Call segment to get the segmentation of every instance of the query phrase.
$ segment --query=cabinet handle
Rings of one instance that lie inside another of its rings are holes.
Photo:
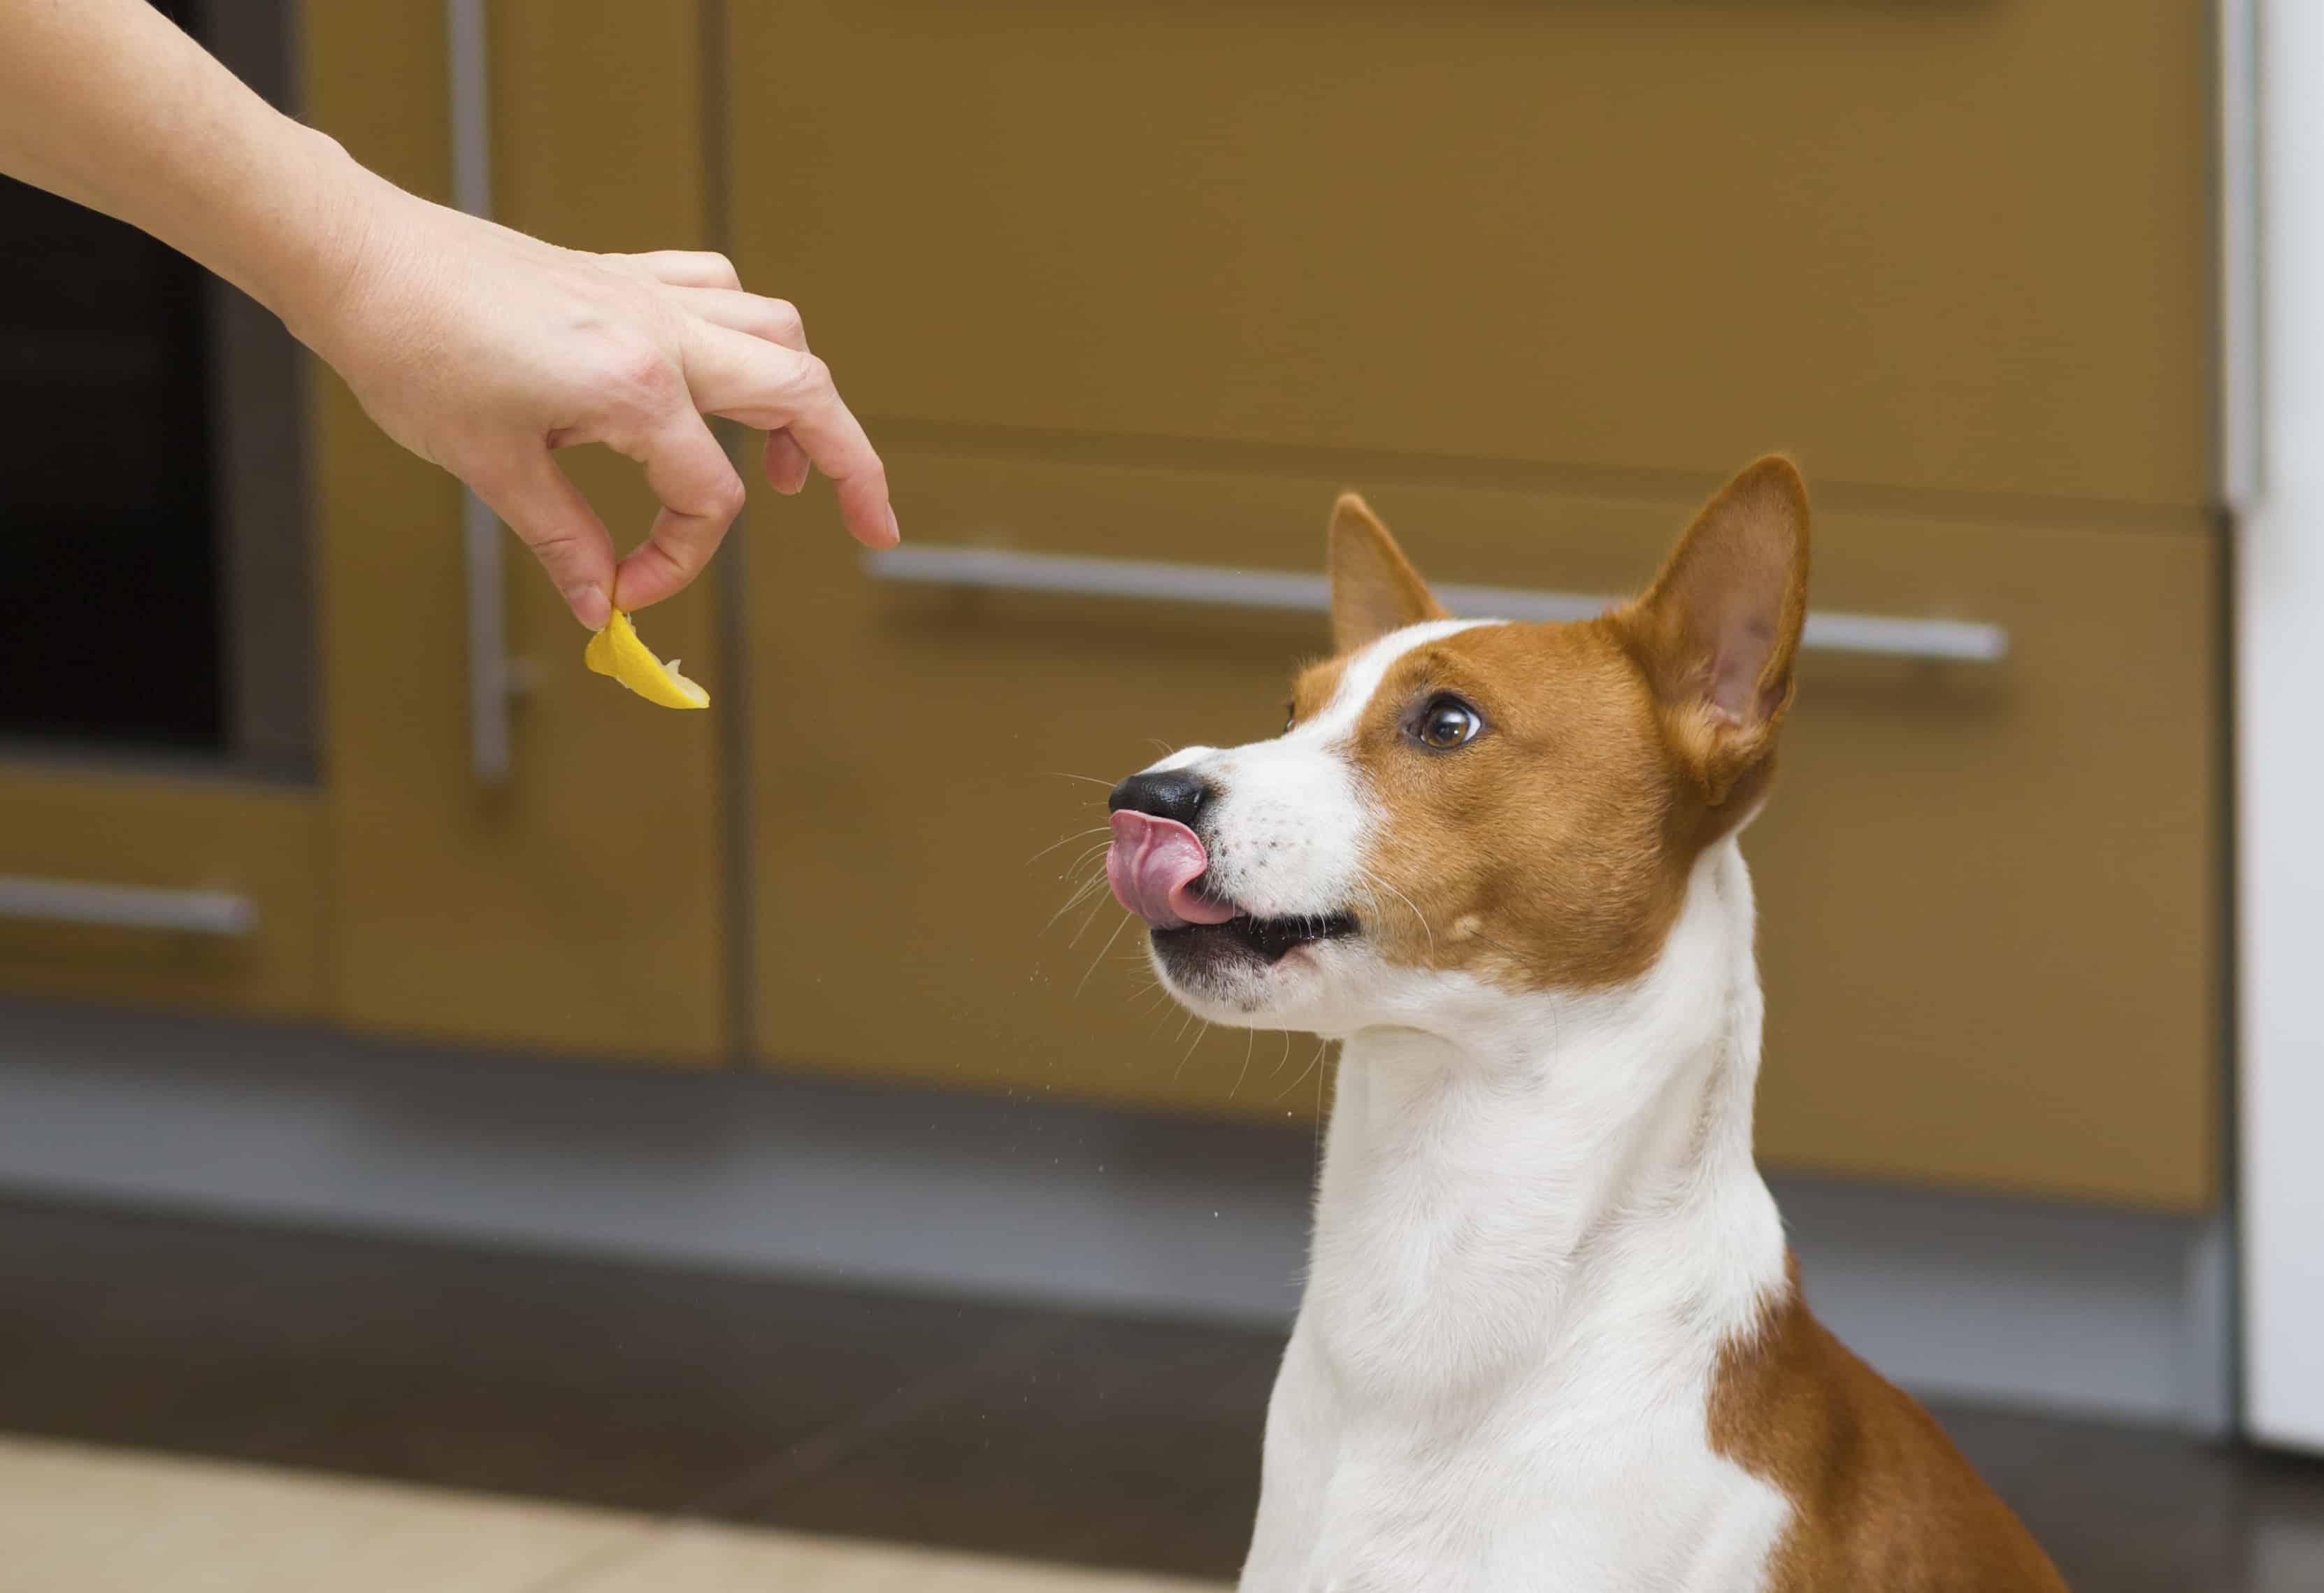
[[[159,888],[0,875],[0,919],[171,932],[224,938],[244,938],[255,932],[259,916],[255,905],[245,897],[225,891]]]
[[[504,535],[495,514],[473,491],[463,486],[462,512],[467,653],[467,712],[472,776],[481,784],[498,788],[512,775],[512,702],[516,684],[506,634]],[[446,0],[454,202],[457,209],[488,219],[493,206],[485,0]]]
[[[865,553],[863,565],[872,577],[887,581],[972,588],[1324,613],[1331,607],[1328,580],[1319,574],[919,543]],[[1936,662],[1997,662],[2007,655],[2009,634],[2000,625],[1973,621],[1875,616],[1818,610],[1808,615],[1802,644],[1812,650]],[[1591,618],[1623,600],[1585,594],[1478,586],[1440,585],[1432,588],[1441,603],[1455,613],[1524,621],[1572,621]]]

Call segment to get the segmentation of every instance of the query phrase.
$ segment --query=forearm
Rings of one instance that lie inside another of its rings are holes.
[[[297,330],[333,296],[352,271],[382,182],[354,163],[335,143],[275,111],[143,0],[0,0],[0,171],[129,222],[202,263],[284,317]]]

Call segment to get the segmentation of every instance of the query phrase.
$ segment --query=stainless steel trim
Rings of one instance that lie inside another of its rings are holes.
[[[474,492],[464,488],[462,517],[467,636],[468,723],[472,775],[489,787],[506,784],[512,767],[511,710],[514,682],[508,655],[503,532],[495,514]],[[485,0],[446,0],[454,199],[457,208],[477,217],[489,217],[492,207],[491,134]]]
[[[2257,505],[2266,490],[2266,468],[2261,417],[2264,317],[2260,190],[2263,158],[2258,79],[2259,22],[2255,0],[2221,0],[2218,11],[2219,299],[2218,320],[2220,401],[2219,441],[2222,497],[2231,510],[2246,514]]]
[[[466,596],[469,733],[472,774],[481,784],[505,785],[512,771],[511,709],[512,683],[506,641],[504,571],[501,526],[495,514],[472,492],[464,491],[463,532]]]
[[[225,891],[157,888],[0,875],[0,919],[171,932],[225,938],[244,938],[255,932],[259,916],[255,905],[245,897]]]
[[[1329,612],[1328,580],[1318,574],[918,543],[864,554],[866,572],[881,580],[973,588],[1311,612]],[[1995,662],[2007,656],[2010,640],[2005,627],[1982,622],[1864,615],[1818,610],[1808,615],[1802,645],[1813,650],[1934,662]],[[1522,621],[1569,621],[1594,616],[1620,603],[1619,597],[1480,586],[1442,585],[1433,588],[1439,600],[1454,613]]]

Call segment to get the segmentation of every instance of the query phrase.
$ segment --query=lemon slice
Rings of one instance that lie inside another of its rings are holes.
[[[593,636],[585,651],[585,661],[591,671],[613,677],[630,690],[658,705],[677,709],[706,709],[710,699],[706,690],[679,672],[679,660],[661,662],[641,641],[627,613],[615,608],[607,625]]]

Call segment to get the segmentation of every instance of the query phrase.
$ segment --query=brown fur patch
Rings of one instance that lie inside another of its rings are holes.
[[[1406,653],[1385,676],[1354,731],[1352,757],[1375,800],[1391,815],[1365,860],[1380,891],[1362,918],[1376,946],[1394,962],[1466,971],[1526,989],[1601,986],[1637,977],[1651,964],[1679,907],[1693,853],[1673,823],[1677,790],[1651,692],[1605,621],[1583,625],[1498,626],[1460,633]],[[1456,696],[1480,713],[1486,728],[1469,745],[1445,752],[1426,748],[1412,733],[1418,714],[1440,692]]]
[[[1785,1289],[1750,1342],[1729,1346],[1722,1358],[1709,1413],[1712,1448],[1784,1493],[1795,1513],[1767,1582],[1768,1593],[1817,1593],[1878,1589],[1883,1593],[2065,1593],[2063,1579],[2020,1522],[1990,1490],[1926,1412],[1852,1355],[1809,1313],[1800,1291],[1795,1257]]]
[[[1789,461],[1769,458],[1743,471],[1700,512],[1645,597],[1609,616],[1582,624],[1494,626],[1460,633],[1406,653],[1383,679],[1357,728],[1352,757],[1389,817],[1366,860],[1375,895],[1360,912],[1367,932],[1391,962],[1464,971],[1517,988],[1572,988],[1626,982],[1651,966],[1681,905],[1687,878],[1701,850],[1743,821],[1764,791],[1793,686],[1792,666],[1806,607],[1807,511],[1803,486]],[[1332,539],[1335,634],[1347,648],[1442,612],[1386,529],[1351,495],[1336,511]],[[1431,750],[1411,734],[1419,713],[1436,693],[1453,694],[1482,713],[1485,733],[1455,750]],[[1312,666],[1298,680],[1294,713],[1304,719],[1329,700],[1344,660]]]

